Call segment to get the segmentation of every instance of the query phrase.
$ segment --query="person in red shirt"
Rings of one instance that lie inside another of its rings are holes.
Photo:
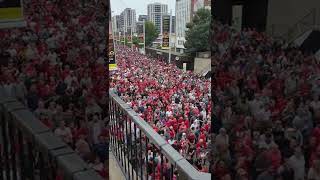
[[[199,141],[196,145],[197,148],[200,149],[206,149],[207,145],[206,141],[203,139],[199,139]]]
[[[196,138],[196,137],[194,133],[190,132],[188,136],[188,140],[192,143],[194,143]]]
[[[39,96],[43,99],[46,99],[50,94],[50,88],[48,84],[45,84],[44,80],[40,80],[37,86]]]
[[[46,114],[40,114],[40,119],[39,120],[50,129],[53,129],[54,127],[53,123],[48,117]]]
[[[212,168],[213,168],[213,173],[214,173],[217,180],[231,180],[231,178],[229,170],[226,165],[224,161],[220,160],[218,161],[216,161]]]
[[[169,130],[170,128],[169,133],[170,137],[175,138],[176,133],[175,132],[172,125],[171,127],[170,125],[170,127]]]
[[[63,80],[69,75],[70,75],[71,70],[70,69],[69,65],[67,65],[64,67],[64,71],[63,69],[61,76],[62,74],[62,78]]]
[[[313,138],[314,136],[317,141],[316,144],[319,145],[320,145],[320,123],[317,123],[316,127],[312,130],[311,135]]]
[[[311,153],[309,161],[309,167],[312,167],[314,164],[315,160],[316,160],[320,159],[320,146],[319,144],[313,152],[311,152]]]
[[[183,133],[187,132],[187,128],[188,129],[185,123],[186,122],[182,122],[179,128],[179,132],[182,133]]]
[[[268,150],[266,155],[268,159],[272,160],[271,161],[271,165],[273,169],[273,170],[277,170],[280,167],[281,163],[281,158],[282,158],[280,150],[279,150],[277,145],[272,145],[271,149]]]

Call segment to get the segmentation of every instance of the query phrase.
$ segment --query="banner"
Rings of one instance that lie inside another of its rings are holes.
[[[144,38],[143,34],[141,35],[139,35],[139,45],[143,45],[144,43]]]
[[[132,43],[132,39],[131,36],[128,36],[127,38],[128,42],[127,40],[128,43]]]
[[[24,21],[22,4],[21,0],[0,0],[0,28],[9,28],[22,27],[26,26],[26,22]]]
[[[162,36],[163,34],[162,41],[162,49],[169,49],[169,39],[170,23],[170,15],[165,15],[163,16],[162,29]]]
[[[163,34],[162,43],[162,49],[169,49],[169,35],[167,32]]]

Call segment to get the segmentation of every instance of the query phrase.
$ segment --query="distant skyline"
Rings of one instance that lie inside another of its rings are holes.
[[[112,16],[116,15],[120,15],[121,12],[126,8],[131,8],[136,10],[136,18],[138,18],[140,14],[141,15],[147,15],[147,6],[148,4],[158,2],[158,3],[167,4],[168,6],[168,12],[169,14],[171,9],[173,17],[175,14],[175,0],[111,0],[111,6]]]

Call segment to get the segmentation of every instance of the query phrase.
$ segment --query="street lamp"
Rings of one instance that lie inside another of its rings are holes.
[[[172,10],[170,10],[170,18],[169,33],[169,61],[168,61],[170,65],[171,61],[171,38],[172,24]]]

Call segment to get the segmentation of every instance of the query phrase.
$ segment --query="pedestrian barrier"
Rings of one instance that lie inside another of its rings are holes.
[[[111,150],[115,156],[128,180],[147,180],[151,179],[158,180],[162,179],[169,180],[173,179],[182,180],[207,180],[211,179],[211,174],[199,172],[155,131],[153,129],[150,125],[146,122],[123,101],[120,98],[113,90],[109,90],[109,97],[110,127],[110,146]]]
[[[33,180],[37,179],[44,180],[55,180],[58,175],[65,180],[86,180],[90,179],[99,180],[103,179],[92,169],[66,144],[52,133],[50,129],[43,124],[21,103],[14,98],[6,97],[0,88],[0,143],[1,147],[0,162],[0,179],[11,180]]]

